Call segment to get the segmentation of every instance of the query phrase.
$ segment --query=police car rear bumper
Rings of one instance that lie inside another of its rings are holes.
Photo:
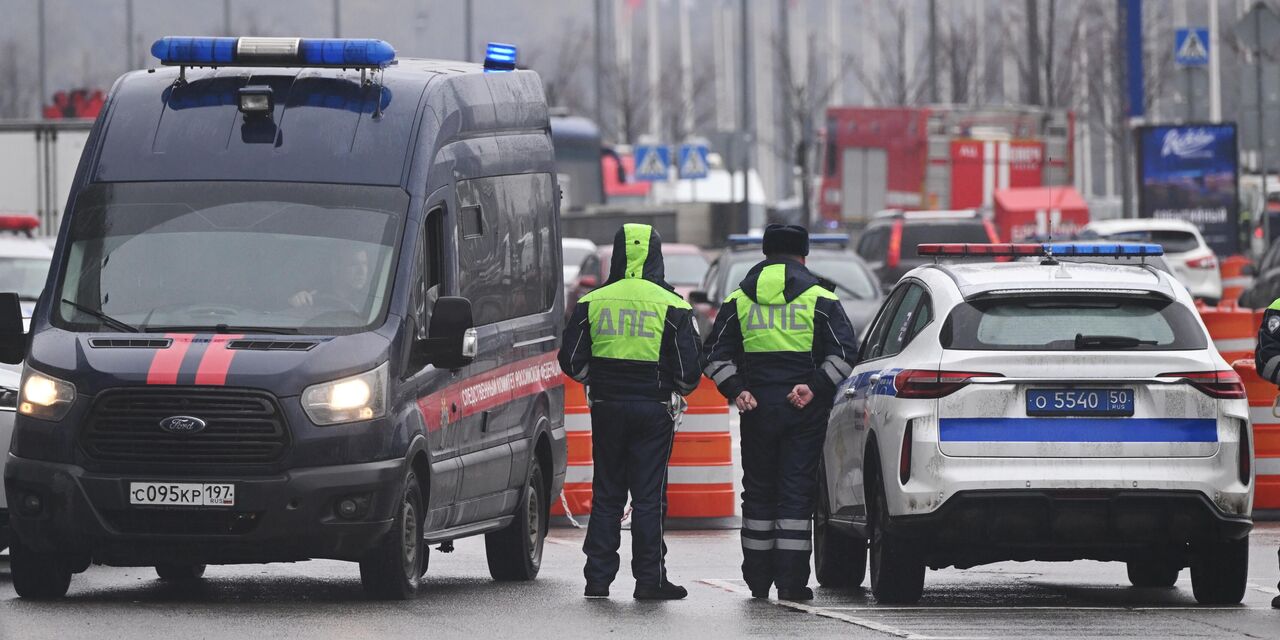
[[[43,507],[36,513],[15,508],[10,515],[13,532],[37,551],[91,556],[98,563],[121,566],[147,566],[163,563],[232,564],[303,560],[313,558],[359,560],[390,528],[404,462],[400,460],[290,470],[278,475],[237,478],[183,478],[181,482],[228,482],[236,485],[235,507],[172,508],[130,506],[127,494],[130,481],[167,482],[174,479],[89,472],[77,466],[18,458],[10,454],[4,480],[9,497],[36,493]],[[367,505],[358,517],[344,520],[337,515],[336,504],[345,497],[361,497]]]
[[[1227,514],[1202,493],[1190,491],[1133,490],[1059,490],[1006,490],[961,492],[929,514],[891,518],[885,530],[914,542],[913,547],[926,555],[926,563],[935,568],[954,566],[961,568],[1008,560],[1043,561],[1088,559],[1122,561],[1157,549],[1180,554],[1199,543],[1244,538],[1253,527],[1250,517]]]

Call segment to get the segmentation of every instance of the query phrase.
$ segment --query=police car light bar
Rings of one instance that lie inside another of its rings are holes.
[[[485,72],[507,72],[516,70],[517,54],[517,49],[515,46],[501,43],[489,43],[487,46],[484,68]]]
[[[170,37],[159,38],[151,47],[152,55],[168,66],[260,66],[315,67],[382,69],[395,61],[395,51],[389,43],[374,39],[247,37]]]
[[[998,257],[1058,256],[1129,257],[1139,258],[1164,255],[1163,248],[1157,244],[1053,243],[1037,244],[1025,243],[974,244],[952,243],[920,244],[917,250],[919,256],[940,257],[967,257],[971,256]]]
[[[0,231],[11,231],[30,232],[39,227],[39,221],[35,216],[19,214],[0,214]]]

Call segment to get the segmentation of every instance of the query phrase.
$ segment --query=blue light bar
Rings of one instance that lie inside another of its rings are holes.
[[[1046,253],[1058,256],[1094,256],[1117,257],[1137,257],[1160,256],[1164,255],[1163,247],[1158,244],[1119,244],[1097,243],[1055,243],[1044,245]]]
[[[516,68],[517,56],[517,49],[515,46],[501,43],[489,43],[487,46],[484,68],[486,72],[501,72],[514,71]]]
[[[267,66],[357,68],[384,68],[395,60],[395,50],[387,42],[375,39],[355,39],[321,38],[315,39],[240,37],[165,37],[155,41],[150,52],[165,66]]]

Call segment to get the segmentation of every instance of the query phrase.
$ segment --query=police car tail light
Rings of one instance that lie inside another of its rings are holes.
[[[899,265],[901,256],[901,247],[903,232],[903,220],[895,220],[892,226],[886,260],[886,266],[889,268],[895,268]]]
[[[1223,370],[1219,371],[1183,372],[1161,374],[1161,377],[1179,378],[1209,396],[1220,399],[1242,399],[1246,398],[1244,385],[1239,375],[1234,370]]]
[[[387,377],[388,365],[384,363],[373,370],[345,378],[311,386],[305,389],[302,395],[302,405],[309,418],[317,425],[330,425],[374,419],[386,414]]]
[[[1218,263],[1215,256],[1212,255],[1186,261],[1186,264],[1189,268],[1209,270],[1218,268]]]
[[[975,378],[1003,377],[999,374],[983,372],[965,372],[909,369],[899,372],[895,377],[896,397],[910,399],[934,399],[944,397],[953,393],[967,385]]]

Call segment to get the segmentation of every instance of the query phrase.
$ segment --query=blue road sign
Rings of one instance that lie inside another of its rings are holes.
[[[1209,34],[1207,28],[1196,27],[1192,28],[1181,28],[1176,30],[1174,55],[1176,63],[1183,66],[1204,66],[1208,64],[1210,55],[1209,48]]]
[[[645,181],[667,181],[670,164],[670,151],[668,147],[661,145],[637,145],[635,149],[635,167],[634,176],[636,180]]]
[[[708,154],[709,150],[705,144],[684,144],[679,147],[677,168],[680,179],[702,179],[708,177],[709,171]]]

